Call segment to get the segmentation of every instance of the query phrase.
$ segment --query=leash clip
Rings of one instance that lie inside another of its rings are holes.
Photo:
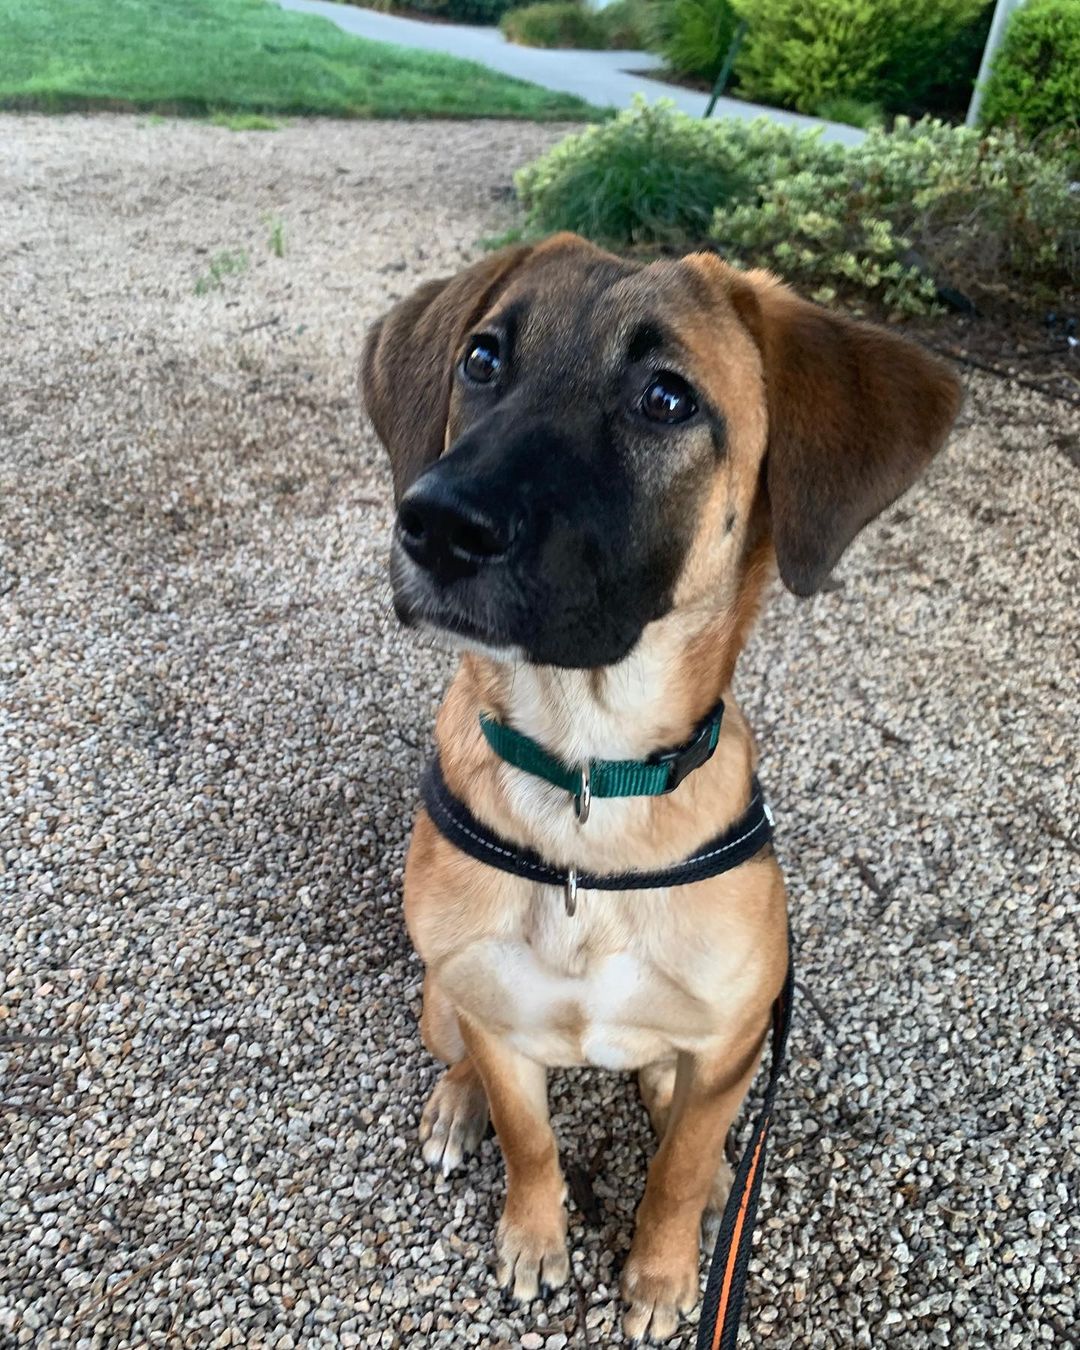
[[[565,910],[568,917],[572,917],[576,914],[578,886],[578,872],[576,867],[572,866],[568,870],[564,884],[564,896]]]
[[[583,825],[589,818],[591,803],[591,777],[589,760],[582,764],[579,790],[574,799],[575,811],[579,825]]]

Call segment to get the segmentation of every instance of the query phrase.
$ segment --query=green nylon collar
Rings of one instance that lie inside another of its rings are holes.
[[[595,758],[580,767],[572,768],[550,754],[534,740],[486,714],[480,714],[481,730],[490,747],[505,761],[578,797],[586,785],[590,796],[601,798],[662,795],[675,789],[688,774],[706,762],[714,752],[718,742],[724,707],[721,700],[699,725],[689,741],[673,750],[658,752],[643,760],[610,760]]]

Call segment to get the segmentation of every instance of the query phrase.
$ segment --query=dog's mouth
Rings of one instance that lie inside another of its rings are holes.
[[[391,556],[391,577],[395,614],[405,627],[430,637],[437,645],[460,652],[470,651],[501,661],[522,661],[534,665],[567,668],[594,668],[613,664],[623,659],[640,638],[640,625],[604,623],[575,597],[545,583],[542,577],[523,578],[517,569],[508,569],[506,575],[465,578],[449,582],[435,580],[396,543]]]
[[[391,576],[395,614],[404,626],[430,635],[441,645],[460,650],[479,649],[488,654],[504,655],[520,650],[520,643],[512,634],[505,615],[499,613],[493,600],[478,594],[476,585],[464,580],[450,585],[436,585],[404,552],[396,542],[391,559]]]

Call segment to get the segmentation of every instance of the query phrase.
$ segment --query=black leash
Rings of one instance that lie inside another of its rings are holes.
[[[772,1007],[772,1034],[770,1070],[761,1108],[735,1174],[711,1260],[695,1350],[735,1350],[745,1292],[758,1200],[764,1172],[767,1142],[778,1085],[782,1073],[791,1020],[794,986],[794,965],[789,931],[788,966],[784,984]]]
[[[741,819],[682,863],[658,871],[599,876],[551,866],[536,853],[506,841],[479,822],[446,785],[437,756],[430,761],[421,783],[422,798],[435,827],[456,847],[478,861],[530,881],[564,888],[568,913],[573,913],[578,889],[623,890],[652,889],[687,884],[721,874],[750,860],[773,836],[773,819],[756,778],[753,782],[751,800]],[[789,932],[788,969],[783,987],[773,1005],[770,1071],[760,1111],[736,1171],[711,1260],[695,1350],[735,1350],[747,1278],[756,1215],[775,1100],[784,1062],[792,1011],[794,972]]]

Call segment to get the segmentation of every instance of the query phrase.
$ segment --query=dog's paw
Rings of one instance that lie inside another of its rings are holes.
[[[693,1309],[699,1298],[699,1267],[696,1243],[693,1250],[675,1255],[666,1255],[660,1260],[637,1257],[632,1250],[625,1266],[622,1279],[622,1295],[629,1305],[623,1317],[623,1332],[632,1341],[650,1340],[657,1343],[669,1339],[677,1330],[682,1317]]]
[[[497,1270],[496,1277],[501,1287],[509,1291],[516,1300],[528,1301],[536,1297],[542,1285],[546,1290],[553,1290],[563,1285],[569,1277],[569,1263],[565,1235],[566,1229],[565,1212],[560,1204],[557,1216],[543,1224],[537,1223],[535,1215],[528,1224],[511,1221],[505,1213],[499,1225],[496,1241]]]
[[[437,1083],[423,1110],[419,1132],[422,1156],[427,1163],[447,1176],[471,1153],[479,1146],[488,1125],[488,1105],[486,1095],[478,1076],[468,1063],[464,1062],[448,1070]]]

